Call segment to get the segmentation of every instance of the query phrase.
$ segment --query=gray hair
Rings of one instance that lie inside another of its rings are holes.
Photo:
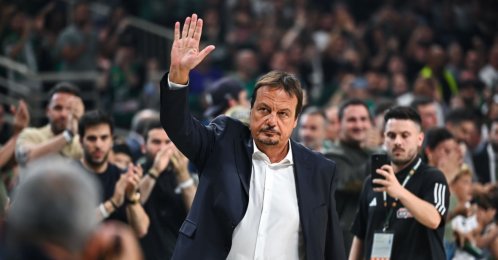
[[[57,158],[49,158],[34,162],[28,166],[26,178],[20,184],[15,191],[12,205],[7,215],[9,227],[13,230],[13,237],[36,244],[46,242],[57,245],[71,252],[77,252],[82,250],[87,240],[98,224],[96,209],[100,198],[100,191],[95,179],[74,162]]]

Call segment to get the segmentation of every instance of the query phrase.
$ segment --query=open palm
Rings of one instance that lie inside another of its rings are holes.
[[[200,40],[202,33],[203,22],[202,19],[198,19],[197,15],[193,14],[192,16],[186,18],[181,34],[180,33],[180,22],[175,22],[174,40],[171,52],[170,79],[172,82],[184,84],[188,81],[188,73],[200,63],[215,47],[212,45],[207,46],[201,51],[199,50]]]

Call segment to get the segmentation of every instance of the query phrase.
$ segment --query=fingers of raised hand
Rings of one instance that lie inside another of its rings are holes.
[[[193,37],[196,29],[198,19],[196,14],[193,14],[191,18],[190,25],[189,23],[188,33],[186,37],[191,38]]]
[[[203,21],[202,19],[198,19],[196,22],[195,27],[195,29],[193,33],[193,38],[197,41],[195,42],[200,42],[201,37],[202,33]]]
[[[175,23],[174,34],[174,41],[178,41],[180,38],[180,23],[178,22]]]
[[[188,37],[188,32],[190,25],[191,21],[191,17],[187,17],[185,20],[183,27],[181,38],[183,39]]]
[[[215,49],[215,46],[213,45],[208,45],[210,46],[206,46],[199,54],[200,60],[201,61],[210,53]]]

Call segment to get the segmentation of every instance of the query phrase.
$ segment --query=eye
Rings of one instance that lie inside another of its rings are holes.
[[[289,113],[287,112],[279,112],[278,115],[283,118],[287,118],[289,115]]]
[[[265,114],[267,114],[271,111],[267,108],[265,107],[261,107],[257,110]]]

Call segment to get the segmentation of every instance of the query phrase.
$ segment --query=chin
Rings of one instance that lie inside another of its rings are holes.
[[[402,157],[391,157],[393,162],[394,163],[398,165],[402,165],[406,164],[410,162],[412,158]]]
[[[259,139],[258,141],[265,145],[275,145],[279,144],[279,141],[278,140],[264,139]]]

